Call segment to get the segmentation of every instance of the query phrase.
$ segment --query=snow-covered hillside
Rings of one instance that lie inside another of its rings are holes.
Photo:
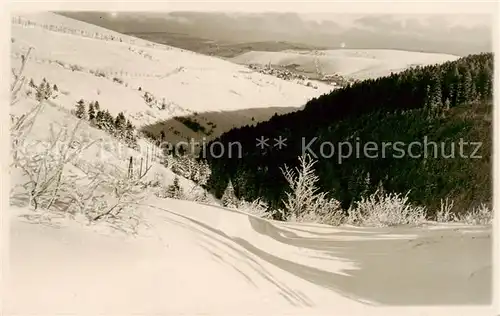
[[[334,314],[347,315],[493,315],[490,306],[468,306],[462,304],[486,304],[491,269],[489,253],[491,230],[484,228],[470,228],[453,225],[443,227],[374,229],[348,227],[338,228],[319,225],[270,222],[236,211],[179,200],[150,199],[138,208],[151,225],[134,237],[107,230],[101,226],[84,227],[70,221],[55,218],[37,225],[32,212],[17,208],[11,209],[10,272],[5,309],[7,315],[223,315],[330,315]],[[434,304],[459,305],[454,307],[440,308],[425,306]],[[400,305],[389,309],[373,308],[384,305]]]
[[[56,102],[67,108],[73,108],[77,100],[97,101],[114,115],[122,111],[137,125],[141,126],[177,115],[188,114],[194,111],[198,112],[224,110],[234,110],[259,107],[280,106],[302,106],[311,98],[330,91],[331,87],[322,84],[316,89],[250,71],[245,67],[215,58],[138,39],[51,13],[13,14],[12,21],[12,61],[17,63],[21,55],[26,53],[28,47],[34,47],[30,61],[25,71],[27,78],[33,78],[37,84],[45,77],[50,83],[56,84],[63,93]],[[146,91],[158,102],[149,107],[143,98]],[[167,106],[162,111],[162,102]]]
[[[331,315],[332,311],[347,315],[492,315],[492,309],[487,306],[491,283],[491,227],[475,227],[453,224],[413,228],[362,228],[276,222],[258,218],[242,212],[212,205],[179,200],[158,198],[145,191],[145,199],[138,201],[130,214],[140,220],[135,234],[117,229],[108,222],[98,222],[88,226],[80,217],[73,218],[61,212],[28,209],[16,195],[11,195],[9,254],[9,268],[4,270],[6,283],[3,315],[201,315]],[[129,156],[139,157],[135,150],[118,151],[119,143],[104,132],[84,122],[76,137],[78,141],[99,140],[68,165],[68,169],[84,169],[86,165],[102,166],[103,173],[117,169],[126,170]],[[58,128],[75,125],[76,118],[49,101],[41,111],[28,137],[31,145],[51,137],[51,124]],[[171,183],[175,174],[156,163],[148,176],[153,179],[160,175],[165,184]],[[27,113],[34,102],[29,99],[23,99],[12,107],[13,114]],[[481,304],[474,307],[458,307],[436,308],[423,306],[408,310],[409,305],[434,305]],[[11,170],[11,184],[14,192],[23,181],[18,172]],[[181,177],[181,186],[188,190],[194,184]],[[37,152],[37,146],[30,146],[29,150]],[[388,310],[374,307],[393,306]]]
[[[150,153],[153,145],[139,138],[139,150],[129,148],[117,138],[69,112],[79,99],[95,100],[115,114],[122,111],[135,116],[135,124],[142,124],[175,114],[146,106],[141,94],[148,91],[178,105],[174,112],[233,109],[254,106],[266,106],[273,102],[286,102],[297,106],[320,91],[247,71],[241,66],[188,52],[145,42],[52,14],[44,13],[24,16],[40,26],[24,25],[25,21],[14,18],[12,47],[14,68],[19,69],[19,58],[32,45],[35,49],[27,62],[24,76],[39,83],[44,77],[58,88],[57,98],[33,98],[34,88],[24,85],[10,108],[12,122],[34,122],[11,125],[10,208],[4,212],[9,229],[8,258],[3,260],[2,279],[5,283],[1,305],[2,315],[330,315],[492,315],[494,310],[488,306],[491,289],[491,226],[438,225],[430,223],[423,227],[364,228],[348,226],[336,227],[317,224],[277,222],[219,206],[220,202],[192,181],[178,176],[179,184],[186,194],[186,200],[172,199],[156,194],[174,181],[175,174]],[[438,308],[422,306],[436,304],[458,305],[458,307]],[[148,163],[151,169],[136,181],[137,170],[146,170]],[[203,203],[193,201],[197,195],[203,195]],[[139,115],[151,111],[149,120]],[[118,75],[123,83],[112,80]],[[378,306],[392,306],[389,311]],[[421,306],[410,310],[411,305]]]
[[[314,51],[296,51],[268,52],[254,51],[245,53],[231,59],[235,63],[248,65],[253,64],[267,65],[267,64],[283,66],[296,65],[298,70],[310,73],[314,73],[319,71],[325,75],[330,75],[337,74],[349,78],[362,80],[372,78],[388,75],[392,72],[396,73],[412,66],[441,63],[458,59],[458,56],[445,54],[414,52],[394,50],[372,49],[340,49],[338,50]]]

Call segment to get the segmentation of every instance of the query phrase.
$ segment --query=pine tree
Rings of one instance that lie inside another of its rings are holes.
[[[234,192],[234,188],[231,181],[230,179],[227,187],[221,199],[221,201],[224,207],[236,208],[238,205],[238,200]]]
[[[36,88],[36,92],[35,96],[36,100],[40,102],[46,99],[45,94],[44,84],[42,83],[37,87]]]
[[[462,104],[467,102],[470,100],[472,85],[472,77],[470,71],[466,68],[464,68],[461,73],[460,80],[459,79],[458,89],[457,100],[458,104]]]
[[[34,82],[33,78],[31,78],[29,84],[30,87],[35,88],[36,88],[36,86]]]
[[[100,110],[100,105],[98,101],[95,101],[94,104],[94,108],[96,112]]]
[[[450,99],[450,103],[451,107],[455,107],[458,104],[459,100],[460,80],[458,68],[455,64],[452,69],[451,76],[450,93],[449,97]]]
[[[122,137],[124,137],[126,125],[126,119],[122,111],[117,116],[114,121],[114,126],[117,136]]]
[[[83,99],[79,99],[81,100],[77,102],[75,114],[77,118],[81,119],[85,119],[86,117],[86,111],[85,104]]]
[[[57,86],[55,83],[53,86],[53,91],[59,92],[57,91],[59,91]]]
[[[108,110],[105,110],[103,116],[103,126],[107,131],[112,132],[114,129],[114,119],[113,117]]]
[[[136,142],[134,131],[135,127],[133,125],[130,121],[131,120],[127,120],[125,130],[125,137],[131,144],[135,144]]]
[[[96,117],[95,112],[94,104],[92,101],[89,105],[88,113],[88,117],[89,121],[93,122],[94,124],[95,122],[95,115]]]
[[[45,82],[45,98],[47,99],[51,97],[53,93],[53,92],[52,88],[48,82]]]
[[[46,80],[45,77],[37,88],[36,86],[36,94],[35,96],[38,102],[39,101],[46,100],[50,98],[52,94],[52,90],[49,84]]]
[[[435,116],[442,107],[442,101],[441,86],[439,80],[436,76],[433,76],[430,81],[426,88],[426,104],[425,106],[430,116]]]
[[[479,94],[482,100],[486,100],[491,99],[492,95],[493,87],[492,78],[493,80],[493,73],[492,68],[488,65],[484,65],[480,72],[479,71],[478,82]]]
[[[104,112],[99,110],[99,111],[96,112],[96,116],[95,120],[96,122],[96,126],[100,129],[102,129],[104,126]]]
[[[183,191],[181,187],[180,188],[179,180],[178,176],[175,176],[173,183],[174,184],[169,185],[166,190],[166,197],[171,198],[181,199],[183,196]]]

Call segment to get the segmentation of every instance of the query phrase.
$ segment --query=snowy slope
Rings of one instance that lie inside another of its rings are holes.
[[[281,223],[268,221],[225,208],[186,201],[150,197],[135,207],[134,211],[143,221],[136,235],[125,234],[103,223],[87,226],[79,220],[69,219],[61,214],[27,210],[11,199],[10,220],[10,268],[7,279],[5,315],[53,315],[60,314],[83,315],[225,315],[262,314],[331,315],[332,310],[351,315],[366,315],[366,309],[376,305],[481,304],[487,304],[491,277],[491,228],[450,225],[446,227],[375,229],[329,227],[322,225]],[[122,147],[104,132],[83,124],[76,139],[92,139],[101,141],[84,151],[75,162],[75,166],[93,162],[103,163],[108,173],[115,168],[126,170],[129,154],[137,158],[140,153]],[[76,118],[49,102],[38,117],[28,141],[33,142],[49,138],[49,125],[74,126]],[[174,174],[156,163],[149,175],[163,174],[165,184],[171,184]],[[14,114],[26,112],[33,100],[23,99],[11,109]],[[489,310],[485,307],[476,307],[470,315],[481,315]],[[187,192],[192,186],[190,181],[180,178],[181,185]],[[22,180],[13,172],[10,185],[22,184]],[[455,310],[440,311],[435,315],[457,315]]]
[[[175,48],[148,42],[50,13],[15,14],[12,18],[12,61],[17,63],[21,55],[26,53],[28,47],[34,47],[31,60],[26,69],[26,76],[33,79],[37,85],[44,77],[52,84],[56,84],[60,90],[66,93],[57,101],[68,109],[73,108],[75,103],[82,98],[88,102],[96,100],[114,115],[121,111],[132,117],[135,124],[142,125],[193,111],[233,110],[258,107],[281,106],[302,106],[311,98],[330,91],[331,87],[323,85],[316,89],[286,81],[270,76],[248,71],[246,67],[218,59]],[[159,103],[150,108],[142,97],[146,91],[152,94]],[[162,101],[167,105],[167,110],[161,110]],[[105,77],[94,75],[101,72]],[[123,80],[122,84],[112,78]]]
[[[294,64],[298,65],[298,69],[308,72],[314,72],[318,69],[325,74],[336,74],[350,78],[363,80],[388,75],[392,72],[398,72],[412,66],[421,65],[421,66],[455,60],[460,57],[446,54],[414,52],[394,50],[374,49],[341,49],[337,50],[315,51],[294,51],[272,52],[264,52],[256,51],[248,52],[230,59],[239,64],[260,64],[265,65],[269,63],[273,65],[285,66]]]
[[[11,198],[11,206],[7,213],[10,222],[9,266],[2,269],[6,282],[6,296],[2,308],[3,315],[283,315],[359,315],[492,315],[492,310],[487,306],[491,288],[491,227],[435,226],[424,228],[392,228],[374,229],[345,227],[337,228],[321,225],[281,223],[259,219],[244,213],[194,202],[156,198],[151,194],[134,209],[144,221],[135,236],[112,228],[104,222],[88,226],[78,218],[72,219],[55,212],[49,214],[24,208],[21,202]],[[127,52],[130,45],[150,50],[151,56],[176,60],[190,71],[182,74],[190,84],[196,85],[189,73],[199,75],[208,86],[226,77],[228,87],[234,88],[240,83],[248,83],[247,79],[230,80],[239,67],[214,59],[175,49],[157,49],[125,37],[107,41],[14,25],[13,57],[23,52],[22,47],[35,44],[34,58],[28,63],[27,72],[37,81],[44,77],[68,93],[46,103],[27,138],[28,145],[51,138],[51,124],[56,129],[76,125],[76,118],[68,112],[73,103],[83,97],[96,100],[112,111],[126,110],[132,114],[142,113],[144,104],[138,91],[84,71],[71,71],[62,66],[74,63],[96,70],[117,71],[124,68],[135,72],[143,65],[145,74],[156,74],[159,69],[148,61],[143,64]],[[89,163],[101,164],[103,173],[118,169],[126,172],[129,157],[139,158],[142,153],[127,148],[102,131],[83,122],[75,139],[98,141],[76,158],[68,172]],[[40,23],[58,23],[75,29],[85,27],[88,32],[105,32],[100,29],[49,14],[30,15]],[[290,99],[304,97],[308,89],[256,74],[245,74],[274,82],[284,90],[290,85]],[[129,76],[123,79],[135,80],[150,91],[164,84],[163,78]],[[11,114],[19,116],[28,111],[36,102],[22,93],[20,102],[11,107]],[[161,176],[164,184],[171,184],[174,174],[156,162],[148,176]],[[460,304],[476,304],[468,309],[462,306],[437,310],[425,307],[408,310],[409,305]],[[10,181],[13,194],[24,181],[20,174],[11,169]],[[278,91],[262,87],[263,96],[252,90],[256,97],[286,98]],[[186,191],[193,187],[193,182],[180,178],[180,184]],[[188,106],[193,95],[172,94],[184,99],[182,106]],[[378,309],[376,305],[395,306],[390,311]],[[49,63],[55,55],[64,64]],[[149,144],[141,139],[141,149],[148,148]],[[215,93],[227,96],[221,86]],[[177,80],[171,80],[178,90],[182,89]],[[26,146],[35,153],[37,146]],[[218,107],[239,105],[224,103]],[[139,124],[147,120],[138,118]]]
[[[380,228],[330,227],[324,225],[283,223],[260,219],[244,213],[215,206],[186,201],[150,197],[139,203],[134,210],[144,221],[136,235],[126,234],[103,223],[87,226],[79,220],[70,219],[61,214],[30,210],[13,204],[7,213],[10,218],[9,267],[3,270],[6,278],[6,295],[3,308],[4,315],[278,315],[331,315],[332,311],[345,315],[492,315],[492,309],[487,306],[491,290],[491,227],[469,227],[457,225],[435,226],[420,228]],[[126,168],[128,155],[139,156],[132,150],[120,153],[112,150],[117,144],[106,133],[83,124],[77,138],[100,139],[101,143],[84,151],[77,161],[101,161],[108,167]],[[56,105],[48,103],[40,114],[29,137],[32,142],[50,137],[49,125],[72,126],[77,120]],[[23,99],[11,109],[14,114],[26,112],[33,100]],[[173,173],[156,164],[151,174],[164,173],[166,183],[172,183]],[[436,304],[459,305],[442,309],[423,306]],[[22,184],[14,172],[11,176],[11,185]],[[187,189],[191,186],[189,181],[181,178],[181,185]],[[375,306],[392,306],[389,311]],[[95,156],[104,150],[104,159]],[[411,310],[406,308],[412,305],[422,306]],[[477,306],[465,307],[459,304],[471,304]]]
[[[49,223],[36,224],[22,216],[33,212],[15,208],[11,209],[10,276],[7,288],[6,315],[51,315],[60,314],[83,315],[257,315],[331,315],[332,311],[342,315],[479,315],[491,315],[492,309],[486,306],[461,306],[438,309],[423,306],[412,309],[402,309],[410,305],[457,304],[486,304],[491,270],[487,253],[490,246],[491,229],[454,226],[432,227],[426,229],[396,228],[389,229],[335,228],[318,225],[288,224],[266,221],[235,211],[185,201],[151,199],[137,210],[144,213],[151,226],[135,237],[119,234],[98,226],[86,227],[56,217]],[[373,305],[401,305],[381,311]]]

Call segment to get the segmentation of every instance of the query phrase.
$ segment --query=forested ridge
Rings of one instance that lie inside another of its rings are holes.
[[[230,179],[236,195],[246,201],[261,197],[274,208],[280,208],[288,186],[279,168],[297,165],[297,157],[302,155],[304,146],[314,140],[307,149],[317,155],[318,162],[315,167],[321,189],[340,201],[345,209],[364,194],[368,194],[381,187],[388,191],[404,193],[410,191],[409,197],[413,203],[427,206],[431,213],[438,207],[441,199],[451,198],[456,201],[454,211],[460,212],[491,199],[491,128],[493,81],[493,53],[482,53],[437,65],[411,68],[403,72],[380,78],[362,81],[310,100],[302,111],[273,116],[269,121],[230,130],[208,144],[209,148],[215,141],[225,145],[224,155],[205,153],[213,173],[208,184],[217,197],[221,197]],[[340,142],[358,143],[362,146],[367,143],[402,142],[406,144],[425,141],[438,143],[439,154],[425,158],[395,157],[392,153],[377,157],[353,154],[339,160],[339,153],[320,148],[326,142],[333,144],[336,150]],[[228,150],[230,142],[238,142],[242,149],[242,157],[238,157],[238,152]],[[268,138],[267,146],[262,149],[256,146],[256,139]],[[460,142],[469,144],[465,149],[466,157],[460,155]],[[286,140],[286,146],[275,146],[279,137]]]

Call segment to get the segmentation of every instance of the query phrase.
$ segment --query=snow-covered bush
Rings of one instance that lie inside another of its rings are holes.
[[[81,154],[95,143],[89,137],[83,138],[79,134],[79,127],[84,121],[80,120],[73,126],[61,126],[57,129],[51,123],[48,137],[40,139],[29,137],[36,122],[38,116],[45,104],[45,98],[40,98],[39,102],[28,112],[20,116],[11,116],[12,123],[10,127],[11,145],[11,172],[16,174],[14,185],[11,191],[11,201],[25,201],[35,209],[44,209],[48,211],[56,211],[74,215],[78,214],[84,215],[89,222],[94,222],[104,220],[111,222],[118,228],[130,231],[130,228],[137,227],[138,217],[132,205],[141,200],[142,186],[139,180],[130,179],[125,173],[117,168],[112,172],[103,168],[110,165],[98,160],[89,162],[82,161]],[[16,83],[11,90],[11,95],[14,100],[24,81],[20,71],[14,78]],[[22,71],[26,60],[23,59]]]
[[[453,200],[449,200],[447,197],[444,201],[441,198],[440,204],[440,208],[436,214],[436,221],[439,222],[452,222],[457,220],[457,219],[456,215],[451,212],[452,209],[454,204]]]
[[[95,143],[89,140],[85,141],[76,137],[78,128],[82,120],[73,128],[62,127],[57,133],[51,127],[51,135],[48,140],[32,142],[21,142],[15,149],[14,168],[21,170],[24,181],[20,185],[22,191],[28,198],[28,203],[36,209],[38,208],[62,212],[73,215],[82,214],[90,223],[104,220],[119,223],[122,229],[126,228],[135,216],[133,205],[141,200],[141,196],[143,192],[140,181],[135,179],[129,179],[124,172],[116,168],[114,172],[103,169],[103,163],[97,160],[89,162],[85,162],[79,159],[80,154]]]
[[[202,190],[200,191],[196,191],[193,196],[192,200],[196,202],[207,203],[211,204],[216,205],[214,199],[211,199],[209,196],[207,191],[206,190]]]
[[[157,101],[154,95],[149,92],[145,91],[147,92],[144,92],[143,98],[145,102],[149,107],[153,107],[157,102]]]
[[[300,167],[294,170],[290,169],[285,165],[281,170],[290,187],[290,192],[286,192],[287,197],[283,202],[286,209],[286,216],[288,220],[297,221],[305,221],[318,222],[327,224],[338,225],[342,223],[343,217],[340,202],[332,198],[329,198],[325,192],[320,192],[316,184],[319,179],[314,173],[313,167],[316,162],[309,155],[305,155],[299,158]]]
[[[205,185],[210,177],[211,171],[210,167],[207,162],[203,161],[197,161],[195,157],[191,155],[176,156],[170,155],[166,155],[165,158],[167,164],[171,169],[176,174],[185,178],[193,181],[201,186]]]
[[[373,226],[378,227],[402,225],[410,224],[411,225],[421,225],[425,220],[426,213],[424,207],[414,206],[409,203],[408,193],[404,196],[399,193],[387,193],[383,190],[379,189],[368,197],[362,197],[360,201],[355,201],[348,211],[347,223],[362,226]]]
[[[272,219],[272,212],[270,212],[268,204],[260,199],[257,199],[252,202],[248,202],[244,200],[241,201],[238,206],[238,209],[243,211],[261,218]]]
[[[113,82],[116,82],[120,84],[124,84],[124,83],[123,79],[117,77],[113,77]]]
[[[454,205],[453,200],[446,199],[441,201],[440,209],[436,213],[436,221],[444,223],[449,222],[453,222],[462,223],[470,225],[487,225],[492,223],[493,219],[493,213],[491,209],[487,204],[483,203],[478,206],[473,208],[469,211],[463,214],[455,214],[451,212]]]
[[[26,181],[23,185],[29,198],[29,203],[36,208],[40,207],[49,209],[60,195],[61,188],[67,186],[69,180],[62,176],[66,165],[74,160],[76,156],[93,143],[81,144],[76,149],[71,146],[75,139],[75,133],[78,128],[78,124],[69,133],[67,128],[63,128],[57,134],[51,125],[50,139],[43,141],[29,142],[19,134],[10,134],[14,141],[12,150],[13,156],[13,166],[22,170]]]
[[[80,66],[75,64],[74,64],[70,65],[71,72],[72,71],[83,71],[83,67]]]
[[[493,212],[491,208],[489,208],[487,204],[483,203],[482,204],[474,208],[470,211],[463,215],[457,217],[457,221],[465,223],[471,225],[488,225],[492,224],[493,220]]]

